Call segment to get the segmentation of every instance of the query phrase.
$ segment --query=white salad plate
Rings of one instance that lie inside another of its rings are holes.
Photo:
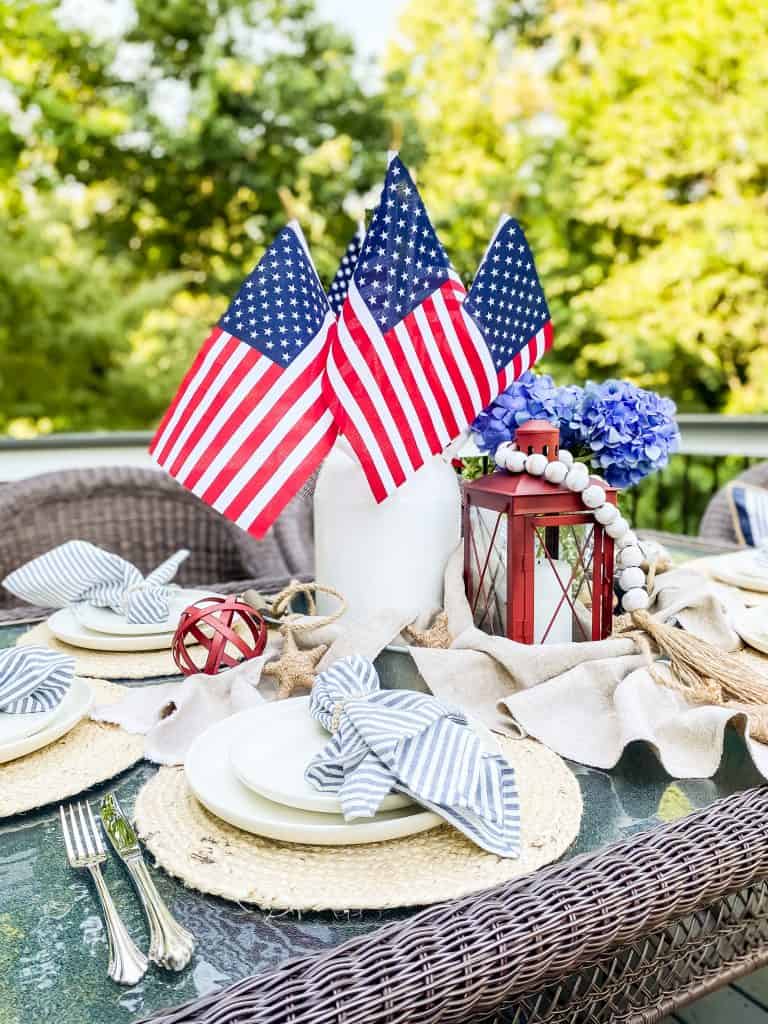
[[[210,727],[192,743],[185,762],[185,775],[191,790],[200,803],[214,815],[247,832],[282,841],[323,845],[352,845],[396,839],[422,832],[442,824],[440,816],[415,806],[380,812],[375,817],[347,823],[341,814],[318,813],[283,805],[269,800],[250,790],[238,780],[230,764],[229,751],[247,741],[258,746],[264,739],[261,707],[240,712]]]
[[[764,653],[768,654],[768,610],[764,607],[754,607],[741,611],[732,617],[731,624],[743,641],[753,648]]]
[[[163,622],[134,624],[127,622],[126,617],[108,608],[100,608],[89,605],[83,605],[77,608],[76,614],[80,624],[89,630],[100,632],[112,636],[139,636],[143,638],[153,634],[174,634],[182,613],[188,606],[200,600],[214,596],[220,596],[207,591],[188,589],[172,590],[169,599],[169,615]]]
[[[72,609],[66,608],[56,611],[47,621],[47,625],[56,638],[65,643],[90,650],[116,652],[135,652],[168,649],[172,646],[173,633],[141,635],[112,635],[89,629],[80,622]]]
[[[57,707],[50,711],[32,714],[14,715],[0,712],[0,763],[7,762],[49,745],[71,730],[88,714],[93,700],[91,688],[85,679],[75,677],[65,696]]]
[[[722,582],[744,589],[760,592],[768,592],[768,562],[760,561],[752,551],[745,551],[734,554],[716,557],[709,561],[709,570],[714,577]]]
[[[258,718],[252,735],[242,742],[233,746],[230,756],[230,763],[235,774],[242,784],[259,795],[277,803],[296,808],[320,813],[341,814],[340,802],[334,794],[318,792],[304,777],[305,768],[313,756],[325,747],[332,737],[309,713],[309,696],[271,702],[254,709],[254,722]],[[382,801],[380,812],[414,806],[413,801],[403,794],[390,794]]]

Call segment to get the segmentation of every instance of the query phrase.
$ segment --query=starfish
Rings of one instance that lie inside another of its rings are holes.
[[[453,639],[448,629],[448,614],[443,610],[435,618],[431,626],[425,630],[421,631],[414,630],[411,626],[407,626],[403,629],[403,633],[413,646],[437,649],[446,649],[450,647]]]
[[[264,674],[275,677],[278,681],[277,699],[289,698],[296,688],[311,688],[314,682],[316,666],[328,649],[327,644],[306,650],[300,649],[290,628],[283,628],[282,632],[284,639],[283,651],[280,658],[267,664],[263,670]]]

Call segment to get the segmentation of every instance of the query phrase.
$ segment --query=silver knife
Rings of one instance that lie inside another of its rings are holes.
[[[115,851],[125,865],[135,886],[147,918],[150,936],[149,960],[169,970],[180,971],[190,962],[195,944],[195,938],[175,920],[156,888],[144,861],[135,829],[121,808],[115,794],[109,794],[101,802],[100,815],[106,833]]]

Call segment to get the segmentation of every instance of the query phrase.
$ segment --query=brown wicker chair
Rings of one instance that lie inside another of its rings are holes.
[[[159,470],[130,467],[108,467],[62,471],[43,474],[0,486],[0,579],[27,561],[70,539],[83,539],[120,554],[146,573],[179,547],[188,547],[192,554],[181,567],[176,581],[184,585],[200,585],[231,593],[246,584],[268,591],[280,588],[289,578],[306,578],[313,566],[312,502],[296,497],[263,540],[259,542],[218,514]],[[31,608],[0,587],[0,622],[43,616],[45,610]]]
[[[709,503],[702,518],[699,529],[699,535],[709,540],[721,541],[737,544],[738,540],[734,527],[732,516],[726,493],[726,487],[716,493]],[[762,462],[741,473],[735,480],[756,486],[768,488],[768,462]]]

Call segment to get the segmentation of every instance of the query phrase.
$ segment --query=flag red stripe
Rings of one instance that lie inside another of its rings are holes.
[[[301,462],[275,495],[247,529],[249,533],[258,538],[263,536],[286,505],[297,492],[301,486],[322,462],[332,448],[338,432],[334,423],[331,428],[326,432],[316,446],[307,455],[305,459]]]
[[[279,465],[298,447],[308,431],[308,426],[316,423],[326,410],[326,404],[321,393],[271,452],[269,460],[260,466],[256,467],[253,475],[228,505],[222,511],[227,518],[237,521],[275,472],[275,465]],[[282,492],[282,487],[275,497]]]
[[[353,365],[348,359],[339,340],[338,349],[340,359],[336,359],[336,365],[348,388],[357,403],[375,438],[382,455],[397,486],[401,485],[405,479],[405,474],[373,401]],[[367,354],[370,343],[367,335],[356,317],[348,299],[342,312],[345,325],[364,359]],[[355,431],[364,449],[368,449],[360,434]],[[362,460],[362,453],[355,449],[358,456]],[[370,453],[364,458],[371,459]],[[348,435],[351,443],[353,438]]]
[[[470,414],[471,420],[490,403],[492,397],[490,383],[475,343],[467,328],[460,311],[460,303],[454,286],[450,283],[445,283],[440,289],[442,296],[463,351],[480,394],[481,409],[474,409],[474,404],[470,402],[473,410]]]
[[[436,401],[446,429],[452,438],[457,436],[461,429],[457,423],[436,367],[426,346],[418,324],[413,314],[409,314],[403,321],[403,325],[411,338],[413,343],[414,350],[421,365],[431,391]]]
[[[213,504],[236,475],[252,457],[256,450],[273,431],[275,426],[320,374],[325,366],[327,348],[325,345],[307,366],[276,399],[252,431],[243,439],[235,452],[200,496],[205,503]],[[210,446],[211,457],[215,457],[219,449]],[[283,371],[278,368],[277,385]],[[254,403],[249,398],[248,408],[253,408]]]
[[[419,468],[423,463],[423,458],[416,442],[408,419],[397,394],[391,383],[389,374],[382,363],[374,345],[368,342],[368,335],[357,317],[353,307],[349,303],[348,316],[345,315],[345,323],[356,344],[360,347],[361,354],[369,370],[396,425],[414,470]],[[360,381],[360,389],[366,390],[362,381]]]
[[[422,307],[428,323],[453,386],[453,390],[460,402],[465,418],[465,423],[457,425],[457,434],[461,431],[467,422],[474,419],[474,409],[471,398],[454,353],[453,341],[445,335],[431,296],[422,302]],[[441,387],[446,387],[444,381]]]
[[[220,328],[214,327],[206,340],[203,344],[189,369],[185,375],[174,398],[165,413],[150,444],[149,450],[150,454],[154,454],[156,446],[168,423],[172,417],[183,395],[205,357],[209,349],[222,332]]]
[[[212,381],[206,396],[209,403],[193,429],[185,439],[177,456],[168,470],[174,476],[180,473],[189,455],[195,450],[211,424],[235,389],[239,386],[243,379],[262,358],[258,350],[246,345],[247,350],[233,368],[228,371],[224,360],[220,365],[220,372],[214,386]],[[231,415],[217,433],[216,437],[229,436],[231,430],[226,429],[234,421]],[[195,470],[199,468],[198,462],[191,474],[194,478],[189,486],[194,485],[204,469],[195,475]],[[258,385],[263,388],[263,380],[269,375],[269,371],[259,380]],[[253,395],[248,395],[249,401]]]
[[[378,504],[388,495],[386,489],[368,449],[330,380],[327,372],[323,380],[323,395],[339,431],[346,437],[358,459],[365,474],[372,492]],[[344,358],[337,339],[331,346],[329,358],[338,369],[336,355]]]
[[[422,302],[422,306],[446,367],[450,376],[454,391],[457,396],[462,407],[466,423],[474,419],[475,412],[473,403],[462,374],[454,354],[452,341],[446,336],[436,310],[431,296]],[[461,424],[461,429],[466,424]]]
[[[411,400],[430,451],[435,454],[442,450],[443,446],[436,432],[429,409],[424,399],[421,389],[414,376],[403,350],[402,345],[394,329],[384,335],[385,342],[396,364],[404,386]]]
[[[194,380],[211,349],[224,332],[215,327],[201,348],[192,366],[184,378],[178,390],[170,408],[155,436],[150,452],[154,453],[155,448],[161,439],[162,434],[180,402],[184,398],[189,408],[190,400],[190,393]],[[186,422],[186,413],[182,413],[172,430],[171,434],[164,440],[162,451],[158,452],[157,457],[159,463],[163,465],[173,447],[178,436]],[[212,379],[216,366],[216,361],[213,362],[202,383],[197,387],[195,394],[201,394],[201,387],[208,379]],[[229,347],[229,343],[225,343],[225,350]]]
[[[270,389],[280,378],[282,371],[280,367],[272,363],[223,422],[214,435],[205,443],[205,447],[198,453],[189,471],[180,481],[187,487],[194,488],[208,469],[212,461],[243,420],[267,394]],[[241,374],[239,365],[229,374],[224,373],[217,383],[217,390],[211,404],[210,415],[205,417],[205,428],[209,425],[248,371],[267,358],[252,348],[253,358],[249,354],[243,361],[246,365]],[[174,472],[180,472],[185,462],[196,449],[198,442],[203,436],[202,430],[193,442],[186,444],[177,468]]]

